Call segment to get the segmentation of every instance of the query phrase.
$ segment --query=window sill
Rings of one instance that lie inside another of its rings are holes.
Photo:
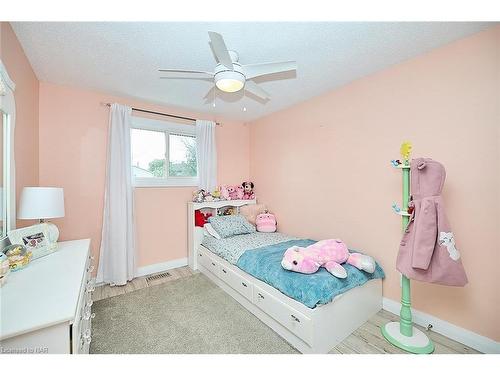
[[[186,178],[164,179],[154,179],[142,178],[140,179],[136,179],[132,181],[133,188],[145,188],[168,187],[190,187],[197,188],[198,184],[198,178]]]

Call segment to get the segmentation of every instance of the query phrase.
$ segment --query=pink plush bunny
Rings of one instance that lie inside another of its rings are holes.
[[[346,262],[359,269],[372,274],[375,270],[375,260],[369,256],[357,253],[349,253],[347,246],[341,240],[335,239],[327,239],[315,243],[305,248],[294,246],[286,250],[281,264],[284,269],[305,274],[311,274],[317,272],[320,267],[324,267],[329,272],[333,275],[339,278],[347,278],[347,273],[342,264]]]

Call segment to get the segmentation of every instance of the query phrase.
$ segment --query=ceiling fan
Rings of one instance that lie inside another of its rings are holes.
[[[212,48],[218,62],[213,72],[191,70],[169,69],[158,69],[163,73],[175,73],[175,76],[162,78],[180,78],[179,74],[186,75],[186,78],[199,79],[213,79],[215,85],[205,96],[206,100],[213,93],[216,87],[222,91],[230,93],[237,92],[244,88],[248,92],[262,99],[266,100],[270,99],[270,95],[255,83],[252,79],[258,77],[271,74],[296,70],[297,66],[295,61],[276,62],[246,65],[242,65],[239,61],[238,53],[232,50],[228,50],[221,34],[209,31],[208,32]]]

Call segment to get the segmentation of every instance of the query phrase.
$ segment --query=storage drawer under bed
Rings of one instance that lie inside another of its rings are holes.
[[[208,250],[204,249],[200,249],[198,253],[198,261],[201,265],[234,289],[250,301],[252,301],[252,284],[225,265],[219,260],[217,256],[213,254]]]
[[[220,272],[219,277],[230,286],[250,301],[252,301],[252,284],[242,277],[235,272],[221,264],[220,268]]]
[[[311,319],[280,301],[256,285],[253,285],[253,303],[266,313],[308,344],[312,344],[313,332],[313,323]]]
[[[219,262],[214,258],[216,257],[211,256],[208,251],[202,250],[201,249],[198,253],[198,262],[204,267],[208,270],[213,273],[217,276],[219,276],[219,270],[220,266]]]

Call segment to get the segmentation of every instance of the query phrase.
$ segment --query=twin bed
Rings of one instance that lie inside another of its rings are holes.
[[[312,275],[305,275],[284,270],[281,266],[281,261],[284,251],[292,245],[306,246],[315,242],[312,240],[295,238],[281,233],[254,233],[237,235],[220,239],[204,235],[203,228],[194,226],[194,211],[199,209],[215,211],[219,208],[228,206],[238,208],[244,205],[257,203],[253,200],[188,203],[188,231],[189,265],[192,269],[200,271],[235,299],[243,306],[286,340],[302,353],[326,353],[364,323],[381,309],[382,301],[382,291],[381,280],[384,276],[382,269],[378,266],[372,275],[345,264],[349,276],[345,279],[336,278],[323,269]]]

